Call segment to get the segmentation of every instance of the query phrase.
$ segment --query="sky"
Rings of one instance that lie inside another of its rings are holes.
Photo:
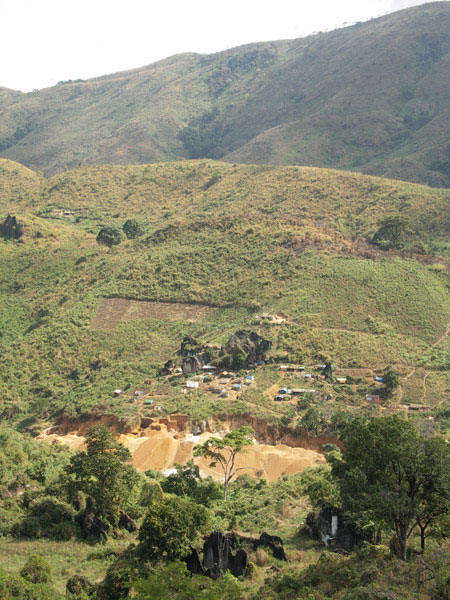
[[[423,0],[224,0],[85,0],[0,0],[0,51],[2,58],[0,65],[0,86],[23,91],[29,91],[54,85],[61,80],[89,78],[143,66],[180,52],[212,53],[246,43],[300,37],[319,31],[324,31],[412,6],[423,4]]]

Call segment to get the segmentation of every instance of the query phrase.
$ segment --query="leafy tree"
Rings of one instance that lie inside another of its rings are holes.
[[[96,239],[97,243],[105,245],[109,247],[120,244],[122,240],[122,236],[120,232],[117,228],[108,226],[100,229],[99,233],[97,235]]]
[[[113,520],[118,511],[125,503],[132,489],[137,482],[138,476],[134,468],[126,463],[131,459],[130,451],[116,441],[110,431],[103,425],[98,425],[91,428],[86,435],[87,446],[85,451],[79,452],[73,456],[66,470],[67,475],[72,476],[70,485],[72,493],[74,487],[90,496],[94,500],[97,516]]]
[[[144,233],[144,229],[141,223],[135,219],[128,219],[123,226],[123,230],[127,238],[132,239],[136,238],[140,236]]]
[[[223,472],[224,476],[224,492],[223,499],[226,501],[230,482],[237,472],[251,467],[244,467],[236,468],[235,464],[237,455],[246,452],[248,447],[253,443],[249,437],[255,432],[250,426],[244,426],[227,434],[222,438],[213,437],[207,440],[201,445],[195,447],[194,455],[198,457],[204,457],[212,459],[210,465],[212,467],[219,465]]]
[[[192,600],[196,598],[201,598],[205,600],[239,600],[243,599],[242,583],[237,581],[233,576],[227,573],[218,581],[199,576],[191,576],[185,565],[179,562],[162,565],[153,573],[146,578],[139,579],[132,584],[136,592],[135,600],[172,600],[176,598],[180,600]]]
[[[427,439],[420,435],[412,423],[395,416],[375,419],[366,424],[357,419],[348,425],[343,434],[345,450],[341,458],[335,455],[331,457],[333,472],[338,479],[344,508],[352,513],[362,521],[374,520],[379,526],[388,525],[393,527],[399,546],[401,559],[406,560],[407,542],[414,529],[420,525],[426,531],[439,515],[450,510],[450,477],[448,471],[450,460],[450,447],[441,439]]]
[[[153,503],[149,508],[139,532],[139,539],[141,543],[140,550],[143,555],[151,559],[164,558],[170,561],[185,557],[189,550],[189,545],[197,538],[198,534],[207,530],[210,524],[210,515],[206,508],[185,498],[167,495],[161,501]]]
[[[161,484],[161,486],[164,492],[183,497],[188,497],[200,504],[207,506],[214,500],[220,498],[221,494],[220,486],[210,478],[204,480],[200,477],[199,468],[191,459],[185,466],[180,465],[176,465],[176,472],[169,475]]]
[[[398,248],[402,246],[401,242],[404,234],[406,231],[407,222],[406,218],[401,215],[393,215],[395,216],[388,217],[379,223],[379,228],[373,237],[373,241],[387,247]]]
[[[387,367],[383,374],[383,383],[388,393],[391,394],[399,385],[400,381],[398,372],[391,368],[392,367]]]

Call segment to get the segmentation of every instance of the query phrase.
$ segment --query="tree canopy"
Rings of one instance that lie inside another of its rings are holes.
[[[406,560],[408,539],[415,528],[420,527],[423,547],[427,528],[442,514],[450,511],[450,447],[440,438],[427,439],[418,432],[413,423],[403,420],[397,416],[373,419],[367,425],[358,419],[349,424],[342,435],[346,450],[341,457],[334,455],[331,461],[334,475],[338,478],[344,509],[356,516],[362,522],[374,521],[379,525],[393,527],[399,546],[399,556]]]
[[[237,473],[251,467],[242,467],[236,468],[236,458],[239,453],[246,452],[248,447],[253,443],[250,437],[255,431],[249,426],[244,426],[240,428],[228,433],[222,438],[213,437],[205,441],[202,445],[196,446],[194,453],[195,456],[210,458],[211,460],[210,466],[214,467],[219,465],[224,475],[224,500],[226,501],[230,482]]]
[[[124,504],[138,478],[137,473],[133,467],[127,463],[131,458],[129,450],[115,440],[111,432],[103,425],[98,425],[91,428],[86,435],[86,451],[79,452],[73,456],[66,470],[71,490],[76,489],[84,492],[93,499],[97,516],[112,519],[116,517],[118,511]]]
[[[185,557],[189,552],[189,546],[197,537],[201,533],[207,531],[210,525],[210,515],[206,508],[187,499],[166,494],[162,499],[151,504],[147,512],[139,532],[139,539],[141,543],[140,550],[145,557],[152,559],[165,558],[169,561]]]
[[[97,235],[96,239],[97,243],[105,245],[109,247],[120,244],[122,240],[122,236],[120,232],[117,228],[108,226],[100,229],[99,233]]]

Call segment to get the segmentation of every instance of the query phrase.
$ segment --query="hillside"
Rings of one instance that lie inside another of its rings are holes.
[[[379,385],[373,381],[390,364],[403,376],[401,388],[386,405],[395,412],[418,402],[437,410],[447,402],[450,368],[447,332],[450,319],[448,191],[350,173],[312,168],[233,165],[206,160],[139,166],[90,166],[46,179],[8,162],[0,173],[0,223],[11,213],[22,223],[23,235],[17,240],[0,240],[0,254],[3,267],[0,279],[2,350],[0,365],[2,416],[23,426],[51,424],[61,412],[72,417],[94,411],[137,420],[154,409],[112,396],[113,389],[139,390],[147,379],[153,381],[146,396],[156,398],[162,414],[185,412],[195,420],[218,414],[252,414],[275,423],[297,423],[308,406],[296,412],[294,404],[272,401],[279,387],[290,380],[279,373],[280,362],[302,363],[314,373],[319,362],[329,358],[352,385],[313,381],[319,395],[314,403],[325,421],[341,410],[371,410],[364,396]],[[224,399],[202,388],[192,396],[182,395],[182,380],[156,376],[167,359],[179,362],[180,343],[187,334],[205,344],[226,344],[229,334],[242,329],[255,331],[273,342],[266,364],[255,371],[255,386]],[[400,213],[408,220],[402,249],[383,249],[370,241],[383,218]],[[130,218],[138,218],[143,228],[142,235],[110,248],[97,244],[95,237],[103,225],[120,227]],[[271,324],[254,316],[262,312],[284,315],[284,322]]]
[[[49,174],[91,163],[144,163],[185,158],[211,158],[240,163],[296,164],[352,170],[441,187],[450,186],[450,158],[448,144],[450,133],[450,35],[450,6],[448,2],[437,2],[397,12],[365,23],[300,39],[252,44],[211,55],[181,54],[142,68],[85,81],[62,83],[54,87],[25,94],[0,88],[0,156],[40,169]]]

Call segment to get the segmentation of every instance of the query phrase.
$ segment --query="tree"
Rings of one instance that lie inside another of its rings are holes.
[[[358,419],[348,425],[343,434],[345,450],[341,458],[334,455],[331,459],[333,473],[338,479],[344,509],[350,512],[361,521],[375,521],[379,526],[388,525],[393,527],[399,546],[399,556],[406,561],[408,539],[417,526],[424,527],[424,532],[442,513],[450,511],[450,478],[448,472],[450,461],[450,447],[441,439],[427,439],[419,434],[413,423],[394,417],[372,419],[367,425]]]
[[[101,228],[96,238],[97,243],[105,245],[109,247],[120,244],[122,240],[122,236],[120,232],[117,228],[108,226]]]
[[[387,367],[383,374],[383,383],[388,393],[391,394],[399,385],[400,381],[398,372],[391,368],[392,367]]]
[[[110,431],[103,425],[98,425],[91,428],[86,435],[87,446],[85,451],[79,452],[73,456],[66,470],[66,474],[70,476],[69,480],[72,494],[74,488],[84,492],[92,498],[95,504],[95,512],[98,517],[114,520],[119,510],[125,503],[132,489],[137,482],[138,476],[134,468],[126,463],[131,459],[130,451],[116,441]]]
[[[237,581],[231,574],[227,573],[217,581],[197,575],[192,577],[185,565],[179,562],[159,566],[156,571],[145,578],[139,579],[133,583],[133,588],[136,592],[135,600],[172,600],[176,598],[180,600],[191,600],[195,598],[201,598],[205,600],[242,600],[243,596],[242,583]]]
[[[398,248],[402,246],[401,241],[403,236],[406,231],[407,219],[401,215],[396,215],[386,218],[379,223],[379,228],[373,237],[373,241],[382,245],[389,247]]]
[[[141,223],[135,219],[128,219],[123,226],[123,230],[127,238],[132,239],[136,238],[140,236],[144,233],[144,229]]]
[[[190,545],[200,533],[206,531],[210,525],[210,518],[209,511],[203,506],[197,504],[185,498],[180,498],[167,494],[161,501],[153,503],[149,508],[139,532],[139,538],[141,542],[140,551],[146,557],[152,559],[165,558],[169,561],[184,557],[188,554]]]
[[[200,477],[199,468],[191,459],[185,466],[180,465],[176,465],[176,472],[169,475],[161,484],[162,489],[167,493],[182,497],[188,497],[197,503],[209,506],[212,501],[220,498],[221,494],[220,485],[212,480],[210,477],[204,480]]]
[[[222,438],[218,438],[214,437],[207,440],[201,445],[195,447],[194,455],[198,457],[204,457],[212,459],[210,466],[213,467],[219,465],[223,472],[224,476],[224,493],[223,498],[226,502],[230,482],[237,472],[251,467],[242,467],[236,468],[235,463],[238,454],[246,452],[248,446],[252,445],[252,441],[249,437],[255,432],[250,426],[244,426],[227,434]]]

